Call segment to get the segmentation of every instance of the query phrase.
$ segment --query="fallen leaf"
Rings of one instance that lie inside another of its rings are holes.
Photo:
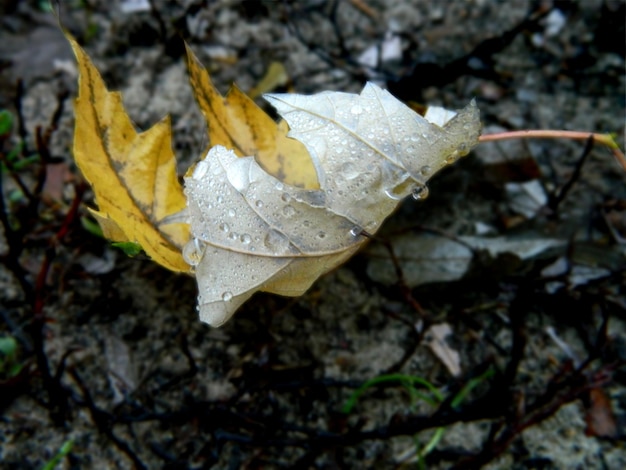
[[[461,373],[460,356],[458,352],[450,347],[446,342],[446,338],[452,334],[452,330],[449,324],[445,323],[432,325],[425,333],[424,336],[425,344],[430,348],[433,353],[446,367],[452,376],[458,377]]]
[[[133,360],[131,352],[127,344],[117,335],[105,330],[104,333],[104,344],[105,356],[108,368],[107,373],[109,381],[113,394],[113,404],[121,404],[126,398],[130,394],[136,389],[138,382],[135,362]]]
[[[477,143],[480,130],[479,112],[473,102],[441,127],[418,115],[387,92],[369,83],[360,95],[326,92],[311,96],[293,95],[271,95],[266,97],[291,126],[290,135],[306,146],[317,175],[320,189],[304,189],[266,172],[255,157],[241,156],[221,145],[213,147],[184,180],[192,238],[183,250],[186,261],[195,266],[199,292],[198,304],[201,320],[218,327],[229,319],[238,307],[258,290],[293,296],[303,294],[319,276],[339,265],[359,249],[366,239],[361,232],[374,233],[404,197],[412,193],[416,199],[423,199],[428,193],[426,182],[435,172],[468,152]]]
[[[522,183],[509,182],[505,184],[505,189],[511,210],[522,215],[527,219],[531,219],[536,216],[539,212],[548,202],[548,196],[542,184],[539,180],[533,180]]]
[[[110,273],[115,268],[116,256],[112,250],[106,250],[102,256],[97,256],[91,253],[84,253],[78,257],[77,261],[87,273],[99,275]]]
[[[564,240],[549,238],[541,238],[533,236],[512,238],[508,237],[487,237],[463,236],[453,240],[444,236],[406,234],[393,238],[393,248],[404,276],[404,281],[411,288],[424,284],[438,282],[451,282],[462,278],[470,266],[476,250],[486,251],[494,260],[503,255],[510,254],[521,260],[528,260],[550,250],[563,249],[568,243]],[[367,250],[370,256],[367,268],[367,274],[372,280],[389,285],[396,284],[398,280],[396,270],[384,246],[376,245]]]
[[[585,431],[586,435],[607,438],[616,438],[618,435],[618,426],[616,418],[613,411],[610,397],[600,388],[591,388],[588,399],[585,403],[586,407],[585,421],[587,426]]]
[[[197,102],[207,122],[207,128],[211,146],[221,145],[234,151],[237,156],[254,156],[259,165],[267,172],[287,184],[309,189],[319,189],[317,176],[306,148],[299,142],[287,137],[288,127],[284,122],[277,124],[249,97],[235,86],[231,88],[226,97],[222,97],[211,81],[208,73],[187,45],[187,63],[190,76],[190,82]]]
[[[87,55],[72,37],[66,34],[75,54],[79,69],[79,95],[75,102],[76,119],[74,141],[74,155],[77,165],[93,189],[98,210],[92,212],[101,225],[104,235],[114,241],[138,243],[153,260],[172,271],[189,271],[189,267],[182,258],[181,249],[189,237],[188,225],[179,223],[161,224],[165,218],[184,209],[186,201],[176,174],[175,158],[171,148],[171,131],[169,118],[165,118],[145,132],[137,133],[123,107],[120,93],[108,91],[101,77]]]
[[[42,196],[47,199],[53,201],[58,202],[63,200],[63,195],[66,183],[72,179],[72,174],[67,163],[60,163],[56,164],[49,164],[45,166],[46,174],[45,182],[42,191]]]

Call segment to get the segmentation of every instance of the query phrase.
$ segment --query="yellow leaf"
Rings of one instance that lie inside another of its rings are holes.
[[[187,60],[191,85],[200,108],[206,120],[211,146],[221,145],[232,150],[239,156],[253,156],[262,168],[271,175],[287,184],[306,189],[319,189],[318,176],[309,154],[304,145],[300,142],[287,137],[288,127],[284,121],[278,125],[244,93],[234,85],[225,97],[222,97],[211,81],[208,73],[187,45]]]
[[[79,70],[79,95],[75,102],[75,119],[74,154],[76,162],[84,176],[93,188],[99,210],[94,213],[106,236],[116,241],[128,241],[138,243],[153,260],[172,271],[189,271],[189,265],[182,259],[181,248],[189,238],[189,225],[182,223],[162,224],[163,218],[185,209],[186,200],[176,174],[175,158],[171,146],[171,131],[169,117],[164,118],[147,131],[138,134],[123,107],[120,93],[108,91],[100,75],[86,54],[73,38],[66,34],[77,59]]]

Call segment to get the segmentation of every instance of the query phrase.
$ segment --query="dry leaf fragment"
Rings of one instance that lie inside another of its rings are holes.
[[[605,438],[616,438],[619,434],[619,426],[612,407],[611,399],[603,389],[599,388],[591,388],[588,399],[585,403],[586,407],[585,419],[586,425],[585,434],[589,436],[595,436]]]
[[[360,95],[327,92],[312,96],[290,95],[271,95],[267,97],[291,126],[290,135],[301,141],[308,149],[321,189],[302,189],[266,172],[253,156],[237,157],[235,152],[220,145],[213,147],[184,180],[192,238],[184,249],[185,259],[195,267],[199,290],[200,319],[214,326],[222,325],[246,299],[259,290],[287,295],[300,295],[322,274],[342,263],[364,243],[363,230],[374,233],[405,196],[412,193],[418,200],[427,194],[426,182],[436,171],[465,154],[477,143],[480,130],[479,112],[473,102],[442,127],[431,123],[373,84],[368,84]]]
[[[437,358],[443,363],[452,376],[458,377],[461,373],[460,358],[459,353],[446,344],[446,338],[452,334],[452,330],[449,324],[445,323],[433,325],[426,331],[424,336],[426,344]]]
[[[165,118],[145,132],[137,133],[123,107],[120,94],[106,89],[101,77],[87,55],[72,37],[66,34],[76,56],[79,68],[79,95],[75,102],[76,123],[73,149],[76,162],[84,176],[93,188],[98,209],[94,214],[101,225],[105,236],[115,241],[129,241],[138,243],[154,261],[173,271],[189,271],[189,267],[182,258],[181,249],[189,237],[188,225],[179,223],[165,225],[161,222],[168,216],[185,208],[186,201],[176,175],[175,158],[171,148],[171,132],[169,119]]]

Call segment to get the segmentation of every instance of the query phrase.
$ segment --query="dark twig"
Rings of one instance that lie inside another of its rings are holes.
[[[74,368],[69,368],[69,373],[76,382],[81,390],[84,400],[84,404],[90,412],[93,421],[99,431],[103,434],[122,452],[132,461],[136,469],[144,470],[148,468],[139,458],[126,442],[116,436],[113,430],[114,417],[109,413],[99,408],[94,402],[89,390],[80,376]]]
[[[568,180],[556,194],[550,195],[548,205],[554,215],[558,213],[558,208],[560,204],[565,198],[576,182],[580,179],[582,168],[590,153],[594,145],[594,138],[590,135],[586,142],[586,144],[581,157],[577,160],[575,168],[572,174]]]
[[[564,381],[559,383],[552,382],[545,393],[532,405],[528,406],[523,414],[513,421],[509,421],[498,434],[479,454],[462,460],[452,467],[456,470],[479,468],[500,455],[509,447],[513,440],[526,429],[539,423],[554,415],[561,407],[582,397],[591,389],[599,386],[598,381],[605,382],[605,375],[602,369],[588,376],[578,373],[566,377]]]
[[[8,247],[8,251],[4,254],[0,255],[0,260],[13,274],[18,281],[26,299],[31,299],[33,293],[32,286],[28,281],[26,275],[26,271],[19,262],[19,257],[23,249],[21,232],[15,230],[10,222],[4,196],[3,187],[3,180],[0,176],[0,221]]]
[[[57,425],[63,424],[68,410],[67,396],[60,382],[60,376],[52,375],[45,350],[45,339],[44,332],[46,320],[44,313],[45,297],[45,287],[47,276],[56,252],[56,247],[68,232],[77,216],[82,197],[86,188],[82,185],[76,187],[74,200],[60,228],[50,242],[45,254],[35,283],[33,304],[32,309],[33,315],[29,329],[31,334],[36,361],[44,383],[44,387],[48,394],[48,405],[52,421]]]

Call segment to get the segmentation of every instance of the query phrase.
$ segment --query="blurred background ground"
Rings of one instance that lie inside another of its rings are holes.
[[[45,130],[59,108],[57,127],[51,134],[45,184],[34,206],[25,191],[36,187],[42,165],[36,161],[13,169],[26,186],[21,189],[5,165],[1,179],[7,223],[20,234],[21,254],[13,260],[6,231],[0,245],[0,303],[3,338],[17,342],[16,356],[2,355],[0,455],[4,468],[41,468],[70,440],[73,446],[58,468],[402,468],[416,465],[416,449],[423,449],[439,425],[445,429],[436,449],[426,456],[425,468],[478,468],[625,468],[624,426],[626,402],[624,366],[626,191],[624,174],[608,150],[596,146],[586,153],[582,142],[534,141],[485,144],[434,179],[426,202],[406,201],[373,242],[346,265],[323,278],[298,300],[258,294],[224,328],[213,330],[196,320],[194,279],[166,272],[142,257],[131,259],[84,229],[79,218],[88,216],[85,204],[61,243],[51,243],[71,205],[80,177],[71,159],[72,120],[71,98],[76,94],[76,69],[71,52],[45,2],[7,1],[1,6],[0,107],[18,117],[18,99],[24,124],[1,138],[5,157],[18,147],[21,161],[37,152],[37,126]],[[139,129],[146,129],[168,112],[172,117],[175,146],[181,173],[202,154],[208,138],[187,81],[181,37],[191,45],[223,93],[233,81],[247,92],[260,84],[273,62],[282,65],[286,74],[273,91],[312,93],[327,90],[358,92],[368,79],[380,83],[406,102],[460,108],[476,97],[486,131],[545,128],[614,132],[624,149],[624,2],[611,0],[557,1],[256,1],[116,1],[61,2],[61,20],[93,58],[110,89],[121,89],[127,109]],[[339,412],[351,393],[366,380],[391,372],[425,378],[451,398],[468,383],[478,383],[458,407],[445,402],[439,412],[396,383],[371,389],[348,417]],[[55,253],[47,278],[37,284],[37,275],[51,250]],[[386,243],[393,247],[403,276],[392,265]],[[43,302],[42,314],[33,320],[38,300]]]

